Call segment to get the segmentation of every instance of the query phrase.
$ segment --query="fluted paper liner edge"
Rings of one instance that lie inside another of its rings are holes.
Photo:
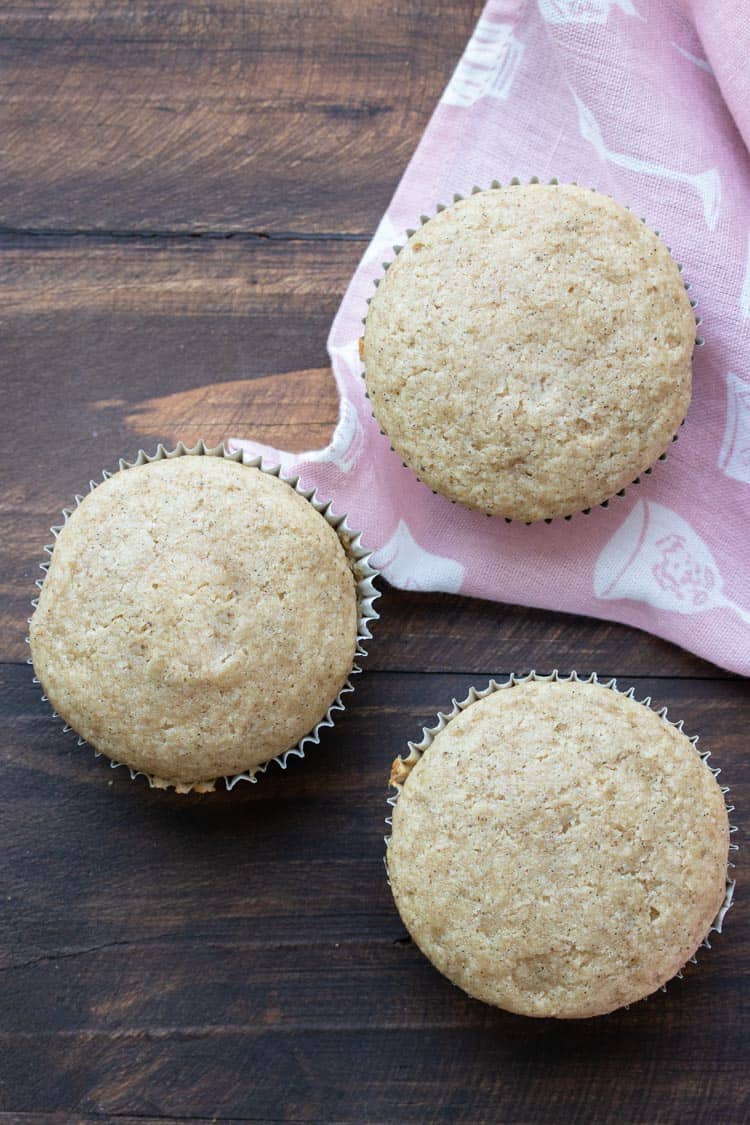
[[[236,774],[199,782],[184,783],[155,776],[110,759],[111,768],[126,768],[134,781],[139,776],[145,777],[150,787],[161,789],[174,788],[177,793],[212,792],[221,779],[229,791],[240,781],[256,782],[273,762],[285,769],[291,757],[304,758],[307,745],[319,745],[321,730],[335,725],[334,714],[347,708],[341,697],[354,690],[350,677],[362,671],[356,659],[366,657],[365,643],[371,639],[370,624],[380,616],[372,605],[380,595],[373,582],[379,573],[370,563],[372,553],[361,545],[361,532],[353,530],[348,524],[346,514],[335,515],[332,500],[319,500],[316,489],[303,489],[299,483],[299,475],[289,478],[282,475],[280,466],[264,467],[260,456],[250,456],[240,451],[228,452],[222,444],[210,447],[202,440],[190,447],[179,441],[172,450],[160,443],[152,455],[141,449],[133,462],[120,458],[118,469],[113,471],[102,470],[102,480],[89,480],[89,493],[118,471],[123,471],[157,461],[184,456],[214,456],[240,463],[282,480],[308,501],[335,531],[344,549],[356,583],[358,617],[355,659],[347,679],[324,715],[309,733],[288,749],[265,762]],[[74,507],[62,509],[63,522],[50,529],[55,540],[73,513],[85,499],[84,495],[76,494]],[[51,560],[55,542],[43,548]],[[50,565],[48,561],[39,564],[45,575]],[[104,753],[91,746],[96,757],[107,757]],[[61,732],[67,733],[74,729],[65,722]],[[78,746],[91,745],[79,736]],[[35,583],[41,591],[44,579],[39,579]],[[33,598],[32,607],[36,609],[38,598]],[[38,678],[34,675],[33,683],[40,684]],[[30,657],[26,663],[34,666]],[[61,717],[53,711],[54,718]]]
[[[561,516],[549,517],[527,522],[526,526],[541,523],[548,524],[562,520],[569,522],[577,515],[589,516],[595,507],[607,509],[613,500],[624,498],[628,488],[640,485],[642,477],[651,475],[656,464],[667,459],[669,445],[653,463],[642,469],[633,480],[611,496],[587,508]],[[470,195],[489,190],[494,190],[504,187],[522,186],[522,181],[517,177],[512,177],[505,186],[495,178],[486,189],[475,185],[467,194],[455,193],[451,204],[437,203],[434,215],[423,214],[419,216],[420,227],[426,224],[439,213]],[[381,263],[382,272],[373,282],[375,289],[379,286],[386,273],[406,244],[419,229],[415,227],[405,229],[406,242],[393,245],[394,258]],[[691,307],[695,313],[698,303],[691,293],[692,283],[683,279],[683,285],[688,294]],[[419,482],[436,494],[435,490],[423,480],[414,469],[402,460],[402,465],[410,470]],[[569,182],[576,186],[575,181],[562,181],[555,177],[545,182],[549,185],[556,185]],[[639,216],[641,221],[660,239],[660,232],[652,227],[643,216]],[[493,518],[504,519],[506,523],[523,523],[524,521],[500,515]],[[702,347],[705,343],[704,337],[696,334],[695,347]],[[380,423],[371,409],[371,415],[378,425],[381,435],[388,438]],[[532,176],[527,183],[538,184],[542,182],[538,176]],[[683,275],[683,264],[672,257],[679,272]],[[701,316],[695,316],[696,331],[702,322]],[[366,385],[363,350],[361,356],[363,365],[362,378]],[[679,440],[679,430],[672,436],[670,444]],[[588,189],[614,198],[596,188]],[[362,319],[363,329],[366,328],[367,314]],[[469,510],[482,511],[466,505],[462,505]],[[396,456],[400,456],[391,445],[391,450]],[[366,301],[368,306],[373,298],[369,297]],[[454,504],[460,502],[446,497]],[[667,246],[667,250],[672,254],[671,247]],[[365,395],[369,400],[369,395],[365,389]],[[363,336],[359,344],[363,346]],[[683,418],[679,428],[685,423]],[[493,513],[484,513],[491,517]]]
[[[650,695],[641,700],[635,699],[635,688],[620,690],[614,677],[602,681],[595,672],[582,677],[575,670],[566,675],[554,670],[547,675],[533,671],[520,675],[512,672],[506,681],[500,683],[491,678],[486,688],[480,690],[472,686],[464,700],[451,699],[451,710],[437,713],[435,726],[423,727],[421,740],[408,742],[408,755],[394,759],[389,785],[396,790],[396,794],[387,798],[387,803],[395,809],[401,791],[413,767],[432,744],[435,738],[461,712],[476,702],[498,691],[506,690],[528,681],[565,683],[570,682],[595,684],[614,691],[652,710],[666,723],[683,733],[683,720],[670,720],[666,706],[657,711],[651,707]],[[730,837],[725,897],[708,931],[698,948],[711,949],[710,937],[714,933],[721,934],[726,914],[733,904],[736,881],[731,875],[735,865],[731,857],[739,848],[731,838],[738,830],[730,821],[729,831]],[[711,752],[697,750],[698,735],[686,736],[716,779],[722,770],[709,764]],[[736,807],[726,803],[729,787],[721,786],[728,817]],[[385,865],[388,878],[387,850],[390,843],[390,834],[384,837],[386,848]],[[687,963],[697,964],[697,950]],[[392,816],[385,817],[385,823],[392,828]],[[682,979],[683,973],[681,969],[672,979]],[[666,991],[667,981],[659,990]]]

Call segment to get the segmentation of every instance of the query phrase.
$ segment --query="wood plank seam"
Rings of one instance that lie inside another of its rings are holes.
[[[146,228],[142,230],[133,228],[116,229],[35,227],[19,227],[0,225],[0,238],[89,238],[101,240],[126,240],[135,241],[159,239],[190,242],[201,239],[214,240],[260,240],[274,242],[370,242],[372,232],[346,232],[326,231],[322,232],[249,230],[239,228],[208,228],[204,230],[188,231],[173,229]]]

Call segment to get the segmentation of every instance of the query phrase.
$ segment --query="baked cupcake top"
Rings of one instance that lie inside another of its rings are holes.
[[[366,384],[375,416],[395,450],[423,482],[446,497],[491,514],[529,522],[572,514],[612,497],[658,459],[683,421],[690,399],[695,322],[679,271],[664,244],[634,215],[608,197],[578,186],[529,184],[478,192],[443,210],[411,236],[386,273],[369,306],[363,344]]]
[[[508,1010],[529,1015],[574,1018],[602,1014],[645,997],[671,978],[697,950],[724,902],[729,823],[720,787],[686,736],[643,705],[602,686],[590,683],[527,681],[480,699],[451,720],[412,768],[399,760],[394,765],[393,783],[403,785],[395,806],[387,866],[397,907],[414,940],[435,966],[470,995]]]
[[[338,535],[314,507],[282,480],[233,461],[211,456],[181,456],[118,472],[91,492],[70,517],[58,537],[31,626],[30,639],[34,669],[53,707],[85,740],[111,758],[169,783],[180,784],[210,780],[257,766],[293,746],[324,716],[351,671],[356,642],[358,613],[354,578]]]

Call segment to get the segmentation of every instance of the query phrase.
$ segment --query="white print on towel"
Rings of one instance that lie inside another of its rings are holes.
[[[436,590],[455,593],[460,591],[464,576],[464,568],[462,564],[452,559],[430,553],[415,541],[406,523],[401,519],[391,539],[373,556],[373,563],[383,574],[387,581],[400,588],[426,592]]]
[[[351,402],[342,394],[340,398],[340,408],[339,419],[329,444],[322,449],[298,453],[281,450],[269,449],[263,446],[254,446],[262,454],[264,461],[273,464],[279,464],[284,476],[299,474],[306,464],[315,463],[332,463],[344,474],[351,472],[360,459],[365,446],[365,433],[357,411]],[[332,349],[332,352],[340,352],[344,349]]]
[[[592,113],[573,92],[578,111],[580,134],[591,143],[603,159],[626,169],[646,175],[658,177],[685,184],[693,188],[701,198],[706,224],[711,231],[715,229],[720,210],[721,188],[720,176],[716,168],[693,174],[641,160],[635,157],[611,151],[607,149],[597,122]]]
[[[332,463],[343,473],[349,473],[357,464],[365,446],[365,434],[357,410],[348,399],[342,396],[340,404],[340,417],[330,444],[325,449],[305,454],[303,459],[307,462],[317,462]]]
[[[626,14],[641,17],[630,0],[539,0],[540,13],[547,22],[555,24],[587,24],[592,23],[603,24],[607,22],[611,8],[616,7]]]
[[[750,626],[750,612],[724,596],[722,580],[716,563],[707,545],[681,516],[665,506],[650,500],[640,500],[607,544],[598,559],[594,570],[594,592],[597,598],[613,600],[625,598],[643,602],[661,610],[689,614],[722,608],[730,609]]]
[[[391,261],[394,256],[394,247],[403,245],[405,238],[405,234],[397,229],[386,213],[382,219],[375,232],[371,241],[366,250],[360,263],[360,269],[366,264],[375,260],[380,268],[385,261]],[[381,270],[377,276],[381,276]]]
[[[750,233],[748,236],[746,269],[740,297],[740,307],[743,317],[747,318],[750,317]]]
[[[461,107],[470,107],[485,95],[502,101],[507,98],[523,57],[524,45],[513,36],[511,24],[495,22],[486,17],[482,17],[441,99],[444,104]]]
[[[360,355],[359,336],[358,338],[343,345],[336,345],[329,343],[329,351],[335,366],[336,360],[340,360],[346,368],[348,373],[355,379],[361,378],[362,367],[363,367]]]
[[[727,388],[727,412],[724,436],[717,464],[719,468],[726,476],[750,485],[750,386],[731,372],[727,372],[726,378]]]
[[[713,76],[713,71],[708,61],[692,54],[671,40],[671,45],[682,55],[689,61],[697,67],[703,70]]]

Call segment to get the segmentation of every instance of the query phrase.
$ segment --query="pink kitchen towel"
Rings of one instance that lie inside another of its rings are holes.
[[[351,283],[331,329],[329,350],[341,400],[339,421],[329,447],[304,454],[283,453],[250,441],[233,442],[329,496],[377,553],[374,560],[393,586],[424,591],[439,590],[617,620],[656,633],[728,669],[750,674],[750,95],[750,21],[742,4],[708,0],[490,0]],[[705,344],[695,352],[693,401],[679,440],[651,473],[606,507],[546,525],[508,524],[462,508],[430,492],[401,463],[371,416],[361,377],[358,342],[373,282],[421,216],[473,188],[533,177],[582,183],[612,195],[660,231],[693,286]]]

